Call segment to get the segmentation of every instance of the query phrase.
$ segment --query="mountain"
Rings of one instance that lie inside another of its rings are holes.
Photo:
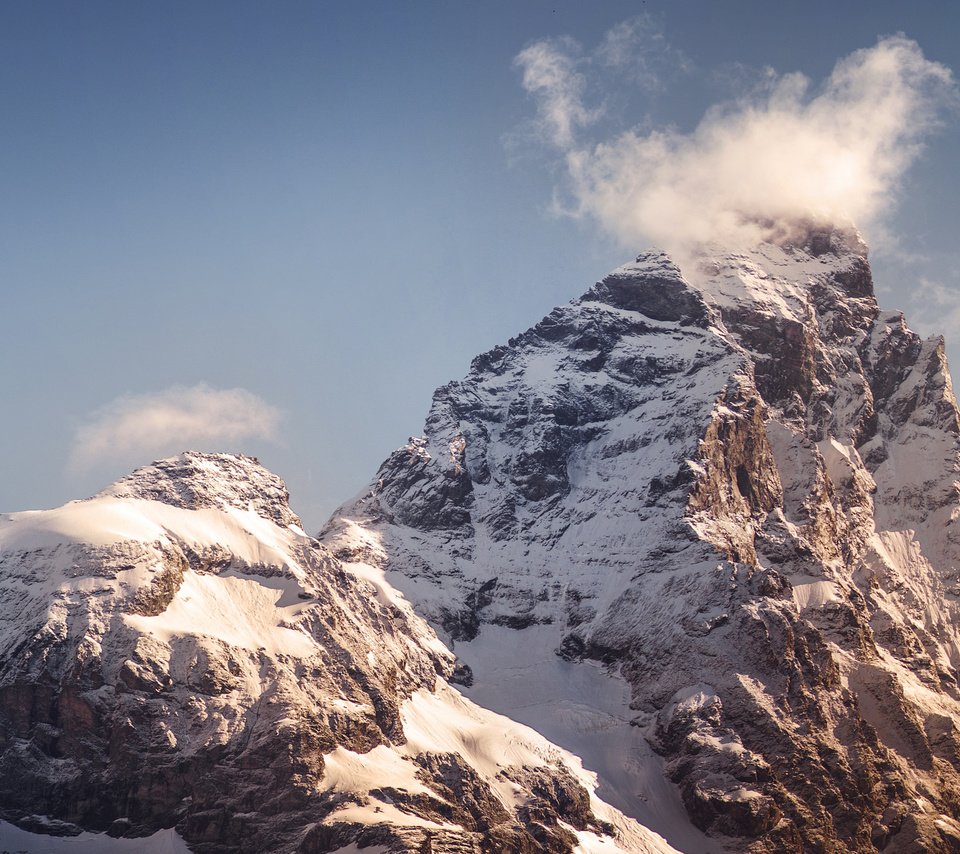
[[[853,230],[806,225],[744,253],[710,248],[677,263],[661,252],[647,252],[516,338],[475,359],[466,378],[438,389],[422,435],[390,456],[365,492],[339,510],[316,539],[305,533],[280,479],[246,456],[190,453],[143,467],[90,499],[0,518],[0,848],[26,851],[391,853],[676,852],[950,852],[960,850],[960,635],[960,419],[940,338],[922,340],[876,302],[865,245]]]
[[[672,847],[594,796],[595,779],[577,760],[530,729],[475,705],[447,683],[454,657],[373,567],[344,564],[302,529],[281,480],[248,457],[190,453],[141,468],[91,499],[69,503],[58,509],[0,516],[0,819],[0,843],[5,850],[68,851],[323,852],[572,852],[669,854]]]
[[[338,559],[383,572],[458,655],[453,677],[475,701],[526,724],[575,753],[600,777],[599,794],[683,851],[816,852],[944,852],[960,850],[960,643],[957,598],[960,593],[960,423],[941,338],[919,339],[899,314],[878,308],[865,246],[855,231],[804,223],[782,239],[742,253],[707,248],[680,267],[660,251],[645,253],[517,337],[474,360],[466,378],[437,389],[423,435],[389,456],[364,494],[340,509],[320,537]]]

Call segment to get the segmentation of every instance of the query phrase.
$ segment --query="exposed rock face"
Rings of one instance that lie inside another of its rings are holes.
[[[684,850],[773,852],[960,851],[960,644],[957,599],[960,589],[960,422],[940,338],[923,341],[875,301],[865,247],[853,231],[813,229],[793,245],[764,245],[749,253],[709,253],[683,273],[661,253],[644,254],[509,343],[475,359],[466,378],[438,389],[422,437],[385,461],[368,495],[338,513],[320,537],[344,560],[356,553],[358,528],[380,539],[387,576],[454,646],[468,693],[520,718],[535,705],[550,737],[578,750],[629,810]],[[676,826],[677,813],[647,768],[622,756],[653,748],[682,800],[689,830]],[[630,711],[600,696],[620,677],[630,685]],[[595,678],[597,661],[607,667],[607,682],[585,697],[581,680]]]
[[[142,836],[172,826],[196,852],[329,852],[353,844],[394,852],[552,851],[603,850],[669,852],[668,845],[600,802],[576,761],[531,731],[473,705],[442,680],[454,670],[453,658],[426,623],[370,567],[344,565],[301,529],[282,482],[249,458],[187,453],[139,470],[97,496],[53,510],[0,518],[0,817],[29,828],[104,831],[117,836]]]

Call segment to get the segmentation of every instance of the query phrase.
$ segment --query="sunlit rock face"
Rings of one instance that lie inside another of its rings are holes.
[[[371,558],[458,654],[457,677],[474,698],[531,725],[576,752],[600,775],[602,794],[686,851],[935,851],[960,851],[960,695],[957,684],[960,535],[958,528],[958,415],[941,339],[920,340],[898,314],[877,307],[865,245],[854,231],[803,225],[782,241],[735,254],[707,248],[681,268],[660,252],[645,253],[511,341],[475,359],[465,379],[438,388],[423,434],[386,460],[365,495],[339,511],[320,537],[344,561],[361,555],[358,529],[377,539],[382,551]]]
[[[379,852],[580,851],[672,851],[666,843],[601,802],[576,759],[524,727],[474,705],[444,681],[454,670],[454,657],[373,566],[358,561],[346,566],[301,528],[282,481],[249,457],[186,453],[141,469],[93,498],[50,510],[0,517],[0,817],[33,831],[71,836],[81,831],[150,838],[143,851],[169,850],[170,836],[155,832],[175,827],[177,841],[198,852],[325,852],[363,848]],[[371,557],[379,554],[374,538],[365,539]],[[49,836],[41,850],[57,850]]]

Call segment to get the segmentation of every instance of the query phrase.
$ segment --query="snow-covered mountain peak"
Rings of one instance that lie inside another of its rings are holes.
[[[68,835],[82,830],[141,837],[172,826],[198,854],[243,850],[303,854],[356,850],[403,852],[529,851],[675,854],[665,842],[596,798],[595,781],[576,759],[532,731],[473,704],[446,683],[454,657],[377,568],[360,559],[344,564],[300,529],[281,480],[249,457],[190,453],[146,466],[94,497],[50,510],[10,514],[0,519],[0,816],[24,826]],[[360,534],[361,550],[377,555],[377,537]]]
[[[252,511],[282,526],[301,525],[299,518],[289,507],[289,494],[282,479],[262,466],[256,458],[239,454],[207,453],[188,451],[177,456],[156,461],[138,469],[101,491],[97,497],[129,498],[155,500],[171,506],[190,510],[231,507]]]
[[[694,245],[686,251],[688,255],[718,255],[742,253],[750,254],[771,246],[778,247],[790,253],[802,253],[812,257],[833,256],[837,258],[849,254],[867,257],[868,247],[864,237],[854,224],[810,218],[792,217],[775,221],[769,220],[759,223],[763,236],[748,245],[733,246],[715,242],[710,242]]]
[[[706,249],[679,263],[654,250],[615,270],[580,298],[555,309],[532,328],[474,360],[466,377],[437,389],[422,437],[387,458],[367,493],[339,511],[320,535],[333,551],[347,553],[359,527],[375,537],[386,577],[450,640],[472,697],[533,725],[583,755],[611,800],[687,852],[716,850],[701,832],[739,837],[730,850],[777,851],[959,850],[960,730],[949,721],[960,718],[960,503],[960,422],[940,339],[920,340],[897,315],[878,311],[865,245],[855,230],[801,225],[749,250]],[[679,790],[688,819],[671,799],[667,777]]]
[[[679,268],[666,253],[656,250],[651,250],[639,255],[635,262],[621,266],[599,282],[578,301],[580,303],[599,302],[624,311],[638,312],[655,321],[677,322],[686,325],[695,324],[704,325],[708,318],[708,312],[702,299],[683,277]]]
[[[722,247],[705,247],[685,260],[684,274],[709,302],[720,307],[749,306],[803,323],[811,321],[807,307],[813,305],[829,311],[829,304],[854,302],[875,313],[874,291],[866,244],[856,229],[817,227],[808,224],[795,230],[784,240],[764,242],[747,250],[731,251]]]

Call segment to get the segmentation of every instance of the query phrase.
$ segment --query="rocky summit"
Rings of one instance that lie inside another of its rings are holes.
[[[476,358],[466,378],[438,389],[423,434],[389,456],[361,496],[340,508],[316,539],[304,532],[281,480],[248,457],[190,453],[144,467],[95,496],[57,509],[0,516],[0,843],[52,851],[56,834],[110,853],[136,837],[145,851],[402,853],[559,852],[574,854],[953,852],[960,850],[960,621],[960,419],[940,338],[923,340],[876,302],[865,246],[855,231],[802,223],[777,241],[734,253],[710,246],[679,260],[646,252],[508,343]]]
[[[366,494],[337,512],[320,537],[343,560],[373,560],[458,656],[454,676],[475,701],[530,725],[577,754],[600,776],[599,794],[685,852],[944,852],[960,850],[960,715],[958,619],[960,421],[940,338],[921,340],[897,313],[878,308],[865,246],[855,231],[802,225],[781,241],[734,253],[706,248],[679,266],[659,251],[643,254],[521,335],[475,359],[466,378],[437,389],[424,433],[385,461]]]

